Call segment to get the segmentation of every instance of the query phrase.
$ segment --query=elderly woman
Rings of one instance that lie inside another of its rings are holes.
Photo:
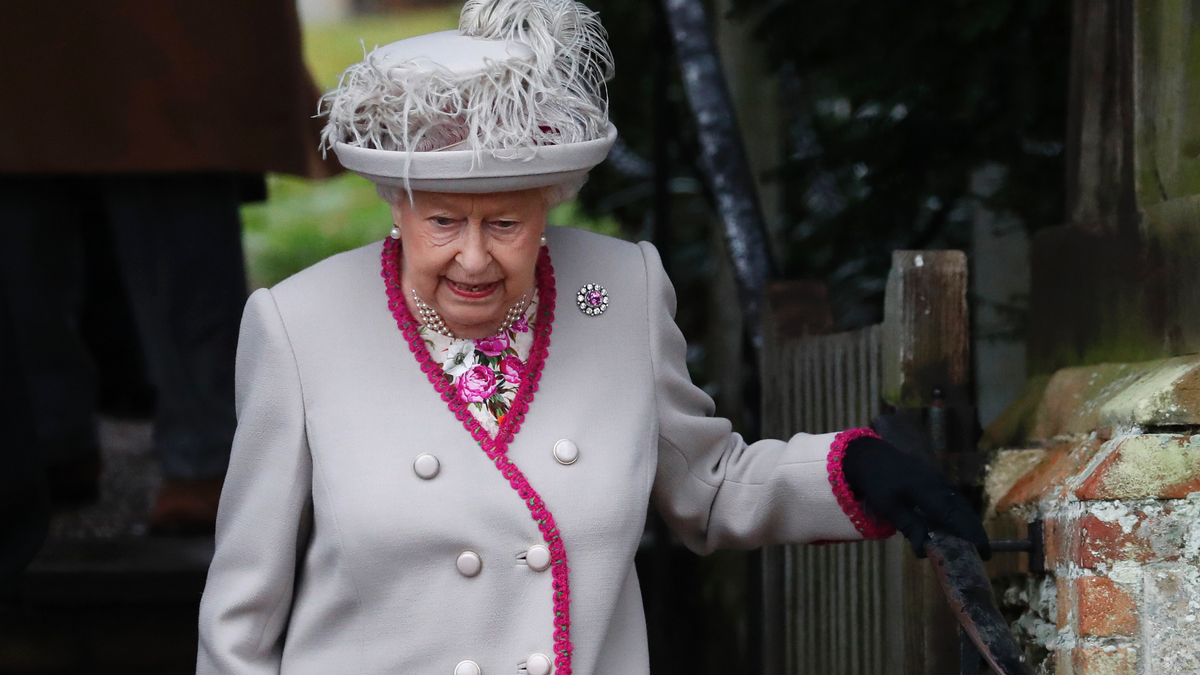
[[[678,536],[693,550],[886,536],[898,525],[920,550],[928,519],[986,544],[978,521],[940,475],[861,430],[746,444],[687,377],[684,338],[673,322],[675,297],[654,247],[546,225],[547,210],[575,192],[615,139],[602,89],[612,64],[597,16],[572,0],[469,0],[458,31],[418,37],[378,49],[349,71],[329,98],[327,137],[343,164],[376,182],[393,207],[394,227],[386,242],[339,254],[249,299],[244,315],[237,366],[239,428],[218,519],[217,546],[201,608],[199,673],[527,675],[629,675],[648,672],[646,635],[634,559],[651,499]]]

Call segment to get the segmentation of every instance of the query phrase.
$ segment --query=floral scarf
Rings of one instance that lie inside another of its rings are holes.
[[[536,315],[537,303],[536,298],[529,306],[523,316],[504,331],[490,337],[474,340],[447,337],[423,325],[418,327],[418,332],[433,360],[441,366],[447,382],[456,386],[458,395],[486,432],[493,438],[515,399],[534,338],[530,323]]]

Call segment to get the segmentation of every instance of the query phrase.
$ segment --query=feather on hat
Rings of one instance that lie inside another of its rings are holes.
[[[333,149],[345,167],[381,185],[445,192],[488,192],[540,187],[577,180],[605,158],[617,135],[609,121],[605,82],[613,76],[613,60],[598,15],[575,0],[466,0],[457,30],[423,35],[376,48],[344,72],[337,88],[322,97],[321,112],[329,117],[322,134],[322,149]]]

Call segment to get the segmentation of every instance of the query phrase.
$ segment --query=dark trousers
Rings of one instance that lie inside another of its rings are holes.
[[[200,480],[225,473],[234,430],[233,371],[239,323],[247,292],[241,241],[239,177],[225,174],[166,174],[97,176],[0,176],[0,283],[11,312],[13,337],[29,389],[38,443],[49,465],[65,464],[95,452],[97,366],[79,328],[87,280],[84,249],[86,228],[106,228],[111,238],[112,250],[145,358],[145,370],[156,392],[155,443],[166,477]]]
[[[4,296],[0,293],[0,598],[40,548],[47,532],[50,515],[50,503],[41,460],[38,456],[28,397],[23,374],[18,366],[17,351],[11,340],[11,319]]]

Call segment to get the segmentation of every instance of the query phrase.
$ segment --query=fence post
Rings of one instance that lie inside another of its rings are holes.
[[[933,402],[933,390],[941,390],[948,409],[970,411],[969,344],[969,321],[967,303],[967,259],[962,251],[898,251],[893,254],[893,263],[887,286],[883,332],[883,391],[885,402],[896,408],[928,408]],[[951,675],[958,672],[958,626],[928,562],[913,557],[904,541],[892,541],[893,569],[899,568],[903,582],[899,593],[900,611],[889,615],[900,618],[900,626],[891,626],[894,640],[897,627],[901,630],[904,675]]]

